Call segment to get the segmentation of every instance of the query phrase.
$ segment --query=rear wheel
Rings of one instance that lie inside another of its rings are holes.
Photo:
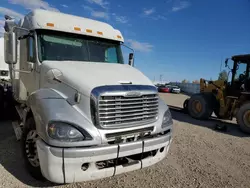
[[[33,118],[32,117],[27,120],[23,131],[22,140],[22,149],[23,155],[25,162],[26,167],[31,176],[38,180],[43,180],[44,178],[41,172],[40,166],[37,149],[36,142],[39,137],[36,131],[35,126],[35,122]]]
[[[191,97],[188,102],[188,112],[190,115],[192,117],[196,119],[208,119],[211,115],[213,111],[211,97],[209,95],[201,94],[196,94],[192,96]]]
[[[245,103],[247,104],[242,105],[239,110],[236,116],[237,122],[240,126],[240,128],[243,132],[250,133],[250,103]]]

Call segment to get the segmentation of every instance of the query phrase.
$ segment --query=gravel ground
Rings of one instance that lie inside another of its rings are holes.
[[[167,158],[154,166],[120,175],[110,178],[94,181],[66,185],[54,187],[72,188],[77,187],[95,188],[99,187],[103,188],[124,187],[128,188],[141,187],[193,187],[250,187],[250,137],[240,132],[237,125],[228,123],[228,128],[227,132],[218,132],[213,129],[215,122],[194,120],[187,115],[172,110],[172,114],[174,121],[174,138]],[[52,187],[53,185],[47,182],[42,183],[34,180],[27,174],[24,168],[21,155],[20,145],[16,140],[10,122],[1,122],[0,127],[0,187]],[[182,102],[188,97],[184,95],[166,94],[161,94],[161,96],[169,105],[182,106]]]

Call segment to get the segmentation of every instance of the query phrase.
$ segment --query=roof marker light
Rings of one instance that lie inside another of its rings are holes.
[[[103,35],[103,32],[97,31],[97,34],[102,35]]]
[[[121,39],[122,37],[119,35],[117,35],[117,38]]]
[[[47,23],[46,25],[50,27],[54,27],[54,23]]]
[[[81,28],[77,27],[74,27],[74,30],[77,31],[81,31]]]
[[[92,30],[90,29],[86,29],[86,32],[91,33],[92,33]]]

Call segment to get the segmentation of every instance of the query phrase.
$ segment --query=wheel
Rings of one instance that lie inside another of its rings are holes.
[[[44,180],[44,178],[41,172],[39,160],[37,150],[36,141],[39,137],[36,131],[35,126],[35,122],[33,118],[33,117],[29,118],[28,118],[24,127],[23,131],[22,140],[21,139],[22,145],[22,150],[25,163],[25,165],[27,169],[31,176],[38,180]]]
[[[186,99],[183,104],[183,108],[184,112],[188,112],[188,103],[189,99]]]
[[[236,118],[237,122],[240,126],[240,128],[243,132],[250,133],[250,103],[247,103],[242,105],[237,113]]]
[[[211,98],[209,95],[201,94],[196,94],[192,96],[191,97],[188,102],[188,112],[190,116],[196,119],[208,119],[212,114],[213,110]]]

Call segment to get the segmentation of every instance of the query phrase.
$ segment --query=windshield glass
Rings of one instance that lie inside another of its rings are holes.
[[[120,44],[120,42],[99,38],[67,33],[55,31],[49,31],[38,31],[38,49],[39,47],[38,55],[41,62],[45,60],[68,61],[68,60],[75,61],[101,62],[108,63],[119,63],[123,64],[123,59]]]

